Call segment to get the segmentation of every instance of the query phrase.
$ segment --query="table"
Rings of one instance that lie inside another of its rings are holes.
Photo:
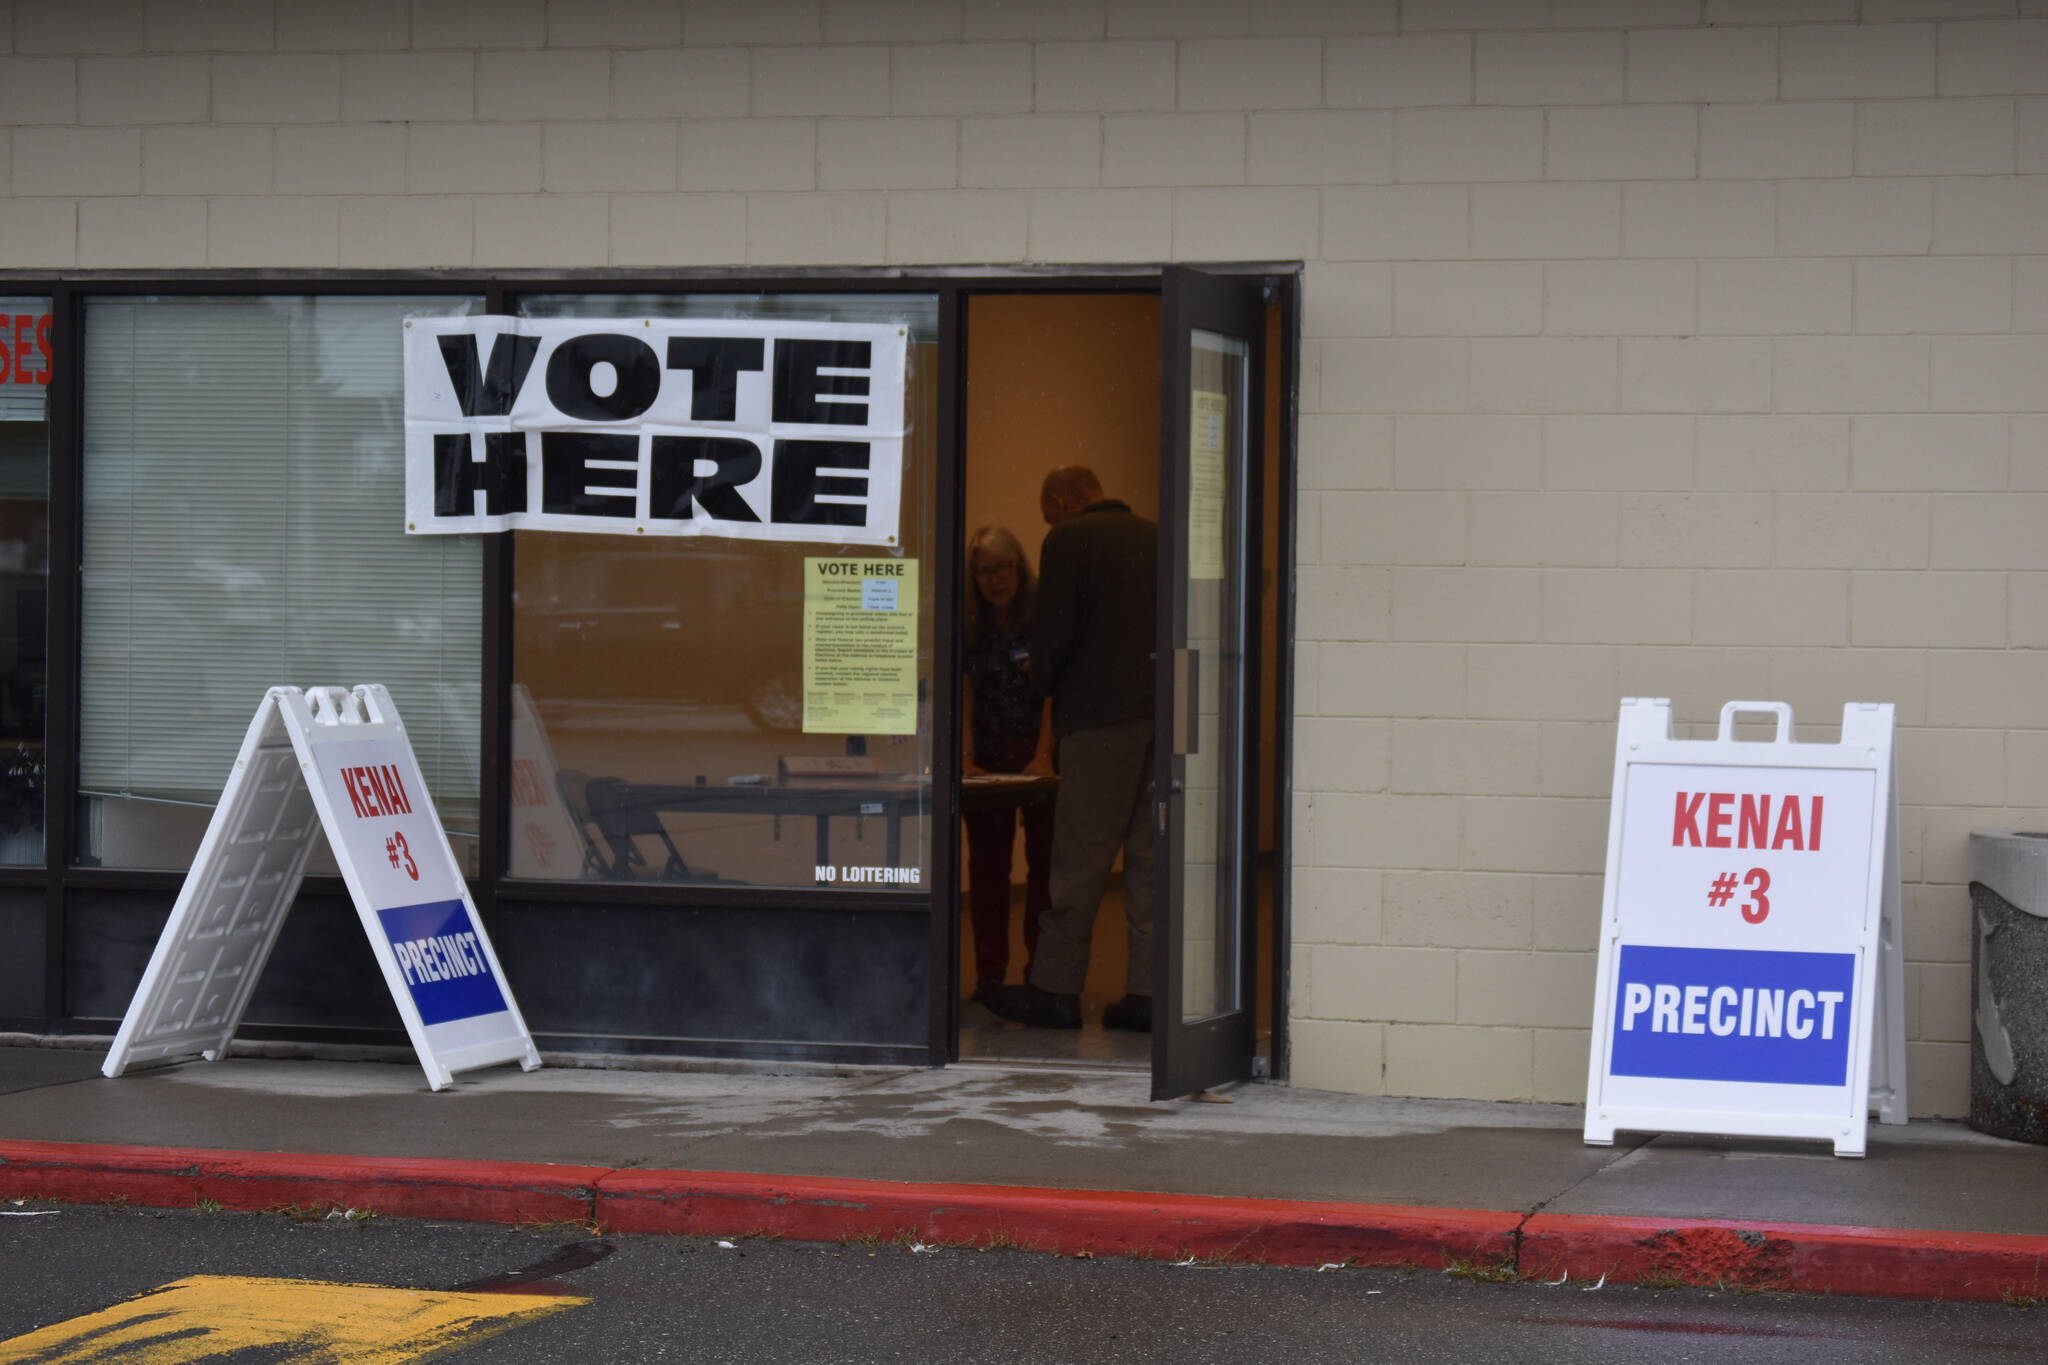
[[[1020,774],[985,774],[962,778],[960,786],[960,810],[962,814],[1007,807],[1016,808],[1055,803],[1060,782],[1058,776],[1028,776]]]
[[[632,841],[639,836],[659,838],[670,856],[660,875],[666,880],[696,879],[660,819],[661,815],[718,813],[813,817],[816,823],[816,865],[830,864],[829,823],[833,816],[878,814],[886,817],[885,866],[897,866],[901,856],[901,823],[906,814],[914,816],[928,809],[930,785],[927,779],[906,776],[878,779],[856,785],[834,780],[797,779],[745,784],[722,783],[668,784],[634,783],[618,778],[591,778],[586,789],[586,802],[612,856],[611,876],[625,878],[636,852]]]

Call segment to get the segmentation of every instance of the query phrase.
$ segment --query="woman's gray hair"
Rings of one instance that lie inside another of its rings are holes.
[[[1017,567],[1017,591],[1010,606],[1011,619],[1026,627],[1031,619],[1035,595],[1035,578],[1023,547],[1015,535],[1004,526],[986,525],[974,531],[967,544],[965,559],[967,583],[965,623],[965,642],[971,645],[979,642],[994,624],[992,612],[975,578],[974,567],[977,555],[984,551],[995,557],[1011,560]]]

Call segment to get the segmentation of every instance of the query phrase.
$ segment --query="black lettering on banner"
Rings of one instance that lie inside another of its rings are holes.
[[[514,398],[524,383],[539,346],[539,338],[501,333],[494,336],[488,369],[480,367],[477,337],[472,332],[441,335],[436,339],[453,386],[454,394],[464,417],[509,415]]]
[[[627,420],[640,416],[652,405],[659,392],[662,373],[653,349],[637,337],[600,332],[569,338],[552,351],[546,370],[546,389],[551,403],[566,416],[583,421]],[[598,364],[610,364],[616,379],[610,392],[600,396],[592,386],[592,372]]]
[[[630,435],[582,432],[551,431],[542,433],[542,511],[549,514],[591,515],[633,519],[638,478],[637,468],[593,468],[592,461],[634,461],[637,456],[638,437]]]
[[[764,365],[764,338],[673,337],[667,345],[667,367],[672,370],[686,370],[692,373],[691,419],[695,421],[735,421],[737,414],[737,374],[742,371],[761,371]]]
[[[718,521],[757,523],[760,519],[735,489],[758,478],[762,462],[761,451],[752,441],[732,438],[655,436],[650,439],[650,518],[690,519],[693,502],[702,506],[707,514]],[[698,461],[714,463],[714,472],[700,476],[695,472]]]
[[[526,442],[524,433],[494,432],[483,434],[483,460],[475,460],[473,439],[469,433],[443,433],[434,435],[434,510],[437,517],[466,517],[474,514],[474,493],[480,490],[485,494],[485,516],[527,511],[527,475]]]
[[[870,369],[872,348],[869,342],[783,338],[776,341],[773,393],[773,420],[780,422],[860,427],[868,425],[868,402],[827,401],[826,396],[857,396],[864,399],[870,392],[869,375],[820,375],[820,368]]]
[[[822,469],[869,469],[869,446],[862,442],[785,440],[776,442],[771,491],[771,520],[777,523],[849,526],[866,526],[866,503],[829,503],[817,501],[820,495],[866,497],[866,480],[823,474]]]

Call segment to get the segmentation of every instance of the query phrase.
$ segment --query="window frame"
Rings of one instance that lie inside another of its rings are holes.
[[[523,294],[930,292],[938,297],[938,406],[934,558],[939,565],[957,564],[963,552],[964,369],[969,298],[975,294],[1161,292],[1164,264],[1143,262],[1068,266],[725,268],[658,270],[134,270],[12,271],[0,273],[0,292],[45,295],[51,298],[50,490],[45,863],[0,868],[0,888],[44,891],[44,996],[39,1013],[0,1017],[0,1026],[63,1034],[98,1032],[105,1021],[73,1015],[66,993],[67,907],[74,894],[98,891],[177,892],[184,872],[86,867],[74,863],[80,737],[84,310],[89,297],[129,295],[470,295],[484,298],[484,315],[513,315]],[[478,765],[480,873],[469,885],[486,927],[498,923],[497,906],[556,902],[689,910],[706,908],[930,915],[930,1065],[957,1059],[957,1000],[950,986],[958,957],[959,915],[944,913],[958,880],[961,855],[957,803],[960,686],[957,670],[944,670],[932,696],[931,883],[920,891],[742,887],[517,879],[507,873],[513,617],[512,536],[485,536],[481,577],[482,690]],[[1281,613],[1276,685],[1277,727],[1272,989],[1274,1074],[1286,1076],[1286,957],[1291,845],[1287,808],[1293,715],[1291,580],[1294,555],[1301,262],[1222,262],[1204,267],[1220,273],[1263,276],[1278,282],[1283,318],[1278,544]],[[950,659],[958,648],[958,585],[943,571],[935,584],[934,657]],[[301,895],[347,896],[340,876],[308,876]],[[378,1031],[336,1029],[331,1042],[397,1042]],[[245,1037],[304,1038],[307,1028],[248,1026]]]
[[[510,800],[480,809],[484,829],[495,827],[496,844],[482,844],[483,866],[497,876],[496,893],[513,901],[558,902],[570,897],[605,904],[658,904],[680,908],[739,904],[766,909],[824,909],[847,912],[928,910],[949,871],[942,870],[948,826],[957,829],[958,819],[947,774],[957,772],[957,753],[946,763],[941,753],[958,697],[948,709],[932,698],[931,786],[921,819],[927,822],[929,884],[913,891],[876,887],[720,884],[709,886],[684,882],[596,881],[515,877],[509,870]],[[937,569],[958,560],[961,531],[948,523],[948,487],[957,481],[958,443],[949,445],[949,404],[958,411],[953,361],[949,359],[948,292],[910,277],[886,276],[863,280],[858,287],[834,287],[844,281],[805,280],[798,286],[760,283],[760,277],[730,273],[716,279],[720,287],[672,287],[647,291],[609,280],[583,282],[585,287],[569,290],[530,286],[506,290],[498,303],[516,317],[523,298],[564,293],[587,299],[648,293],[749,297],[774,293],[932,295],[936,306],[935,350],[937,418],[933,440],[934,492],[932,555],[922,572],[934,574],[933,677],[957,645],[956,601],[951,576]],[[494,550],[504,577],[502,643],[494,649],[486,620],[483,683],[487,707],[494,703],[505,711],[484,738],[496,737],[502,762],[511,762],[509,688],[517,680],[513,660],[517,534],[485,536],[485,573],[490,575]],[[621,895],[585,896],[585,891],[599,887],[615,889]],[[492,683],[492,662],[503,668],[502,681]],[[857,553],[880,555],[881,547],[855,548]],[[604,316],[635,317],[630,308]]]
[[[43,862],[0,863],[0,891],[27,885],[39,885],[43,868],[47,866],[50,846],[50,804],[54,790],[51,711],[56,693],[49,648],[59,635],[55,601],[55,586],[58,578],[57,537],[58,499],[54,483],[59,435],[58,410],[61,396],[56,383],[61,344],[56,319],[57,303],[54,289],[46,283],[14,289],[7,280],[0,280],[0,296],[48,300],[52,311],[52,330],[49,355],[50,377],[46,385],[44,527],[45,548],[44,667],[44,723],[41,743],[44,768],[44,807],[41,826],[44,854]]]

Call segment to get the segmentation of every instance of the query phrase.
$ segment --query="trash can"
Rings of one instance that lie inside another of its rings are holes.
[[[1971,896],[1973,904],[1971,1126],[2000,1137],[2048,1144],[2048,832],[1975,832],[1971,836]]]

